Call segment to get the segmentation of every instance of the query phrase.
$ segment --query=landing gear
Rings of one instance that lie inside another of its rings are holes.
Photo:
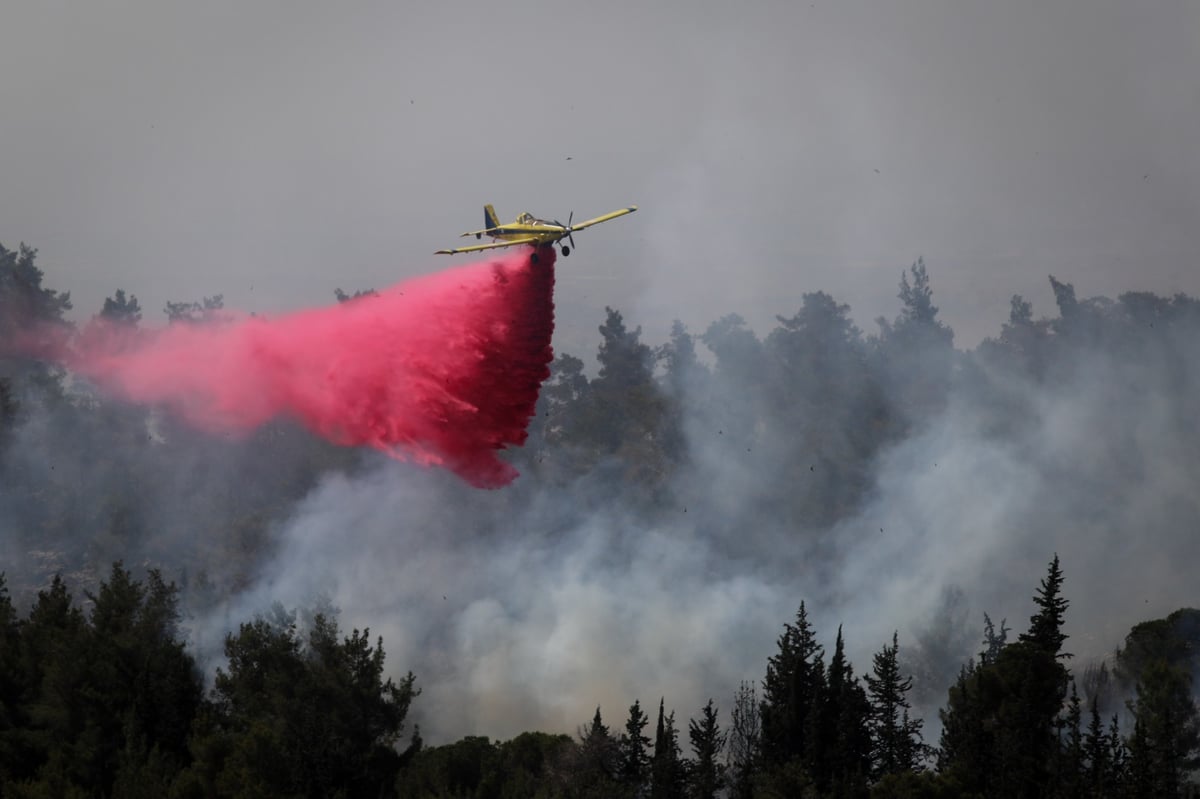
[[[566,257],[570,255],[570,247],[565,245],[561,247],[562,256]]]
[[[536,249],[530,256],[530,262],[534,264],[538,263],[539,259],[538,251],[537,253]]]

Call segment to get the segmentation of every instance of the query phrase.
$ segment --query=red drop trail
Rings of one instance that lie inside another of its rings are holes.
[[[210,324],[176,324],[161,330],[124,332],[98,323],[87,326],[60,361],[109,392],[132,402],[164,405],[203,429],[245,433],[279,415],[290,415],[337,445],[369,445],[397,458],[444,466],[477,487],[500,487],[513,481],[518,471],[498,458],[497,450],[524,443],[542,381],[548,376],[552,358],[554,255],[547,247],[534,265],[528,253],[471,264],[413,280],[346,303],[267,319],[254,317]]]

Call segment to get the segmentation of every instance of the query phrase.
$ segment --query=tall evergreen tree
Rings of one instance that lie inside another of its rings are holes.
[[[894,632],[891,646],[885,645],[873,658],[872,673],[864,676],[871,705],[870,727],[872,743],[872,778],[878,779],[885,775],[920,770],[921,734],[922,721],[910,719],[908,713],[910,706],[908,694],[912,686],[912,676],[901,676],[898,660],[898,633]]]
[[[1119,777],[1108,735],[1102,723],[1098,707],[1098,698],[1093,694],[1090,703],[1089,725],[1083,736],[1082,745],[1084,768],[1083,791],[1084,795],[1098,799],[1108,799],[1118,796],[1119,786]]]
[[[681,799],[684,795],[686,784],[686,764],[682,759],[674,722],[674,710],[670,714],[665,713],[664,699],[660,699],[660,705],[656,729],[653,758],[651,764],[651,799]]]
[[[599,374],[589,385],[588,398],[580,409],[573,430],[575,441],[589,452],[594,462],[614,456],[624,468],[627,483],[650,495],[661,486],[668,474],[668,462],[664,438],[668,406],[664,395],[653,374],[653,354],[651,348],[641,341],[641,328],[628,329],[620,312],[607,307],[606,323],[599,328],[602,340],[597,357],[600,365]]]
[[[736,799],[751,799],[754,777],[759,768],[761,759],[761,728],[760,709],[753,682],[743,681],[735,694],[728,741],[729,780],[732,796]]]
[[[1082,704],[1072,678],[1070,697],[1060,736],[1060,751],[1057,771],[1058,795],[1072,799],[1083,799],[1087,796],[1084,745],[1082,726]]]
[[[999,650],[994,661],[979,665],[969,664],[949,692],[947,706],[941,713],[943,724],[939,768],[960,782],[964,789],[992,796],[1028,797],[1045,795],[1053,789],[1059,750],[1058,730],[1069,676],[1059,651],[1066,636],[1061,632],[1066,602],[1061,596],[1062,575],[1056,555],[1034,599],[1040,610],[1031,618],[1030,631]]]
[[[185,766],[190,759],[187,741],[202,698],[202,681],[193,659],[186,649],[179,630],[178,591],[174,584],[167,584],[157,571],[151,570],[145,583],[137,580],[117,561],[95,594],[86,594],[92,603],[91,626],[93,633],[88,659],[93,665],[89,672],[90,693],[89,724],[100,742],[92,784],[113,785],[119,768],[143,768],[148,754],[139,743],[152,741],[163,766],[174,772]]]
[[[1029,630],[1019,636],[1019,640],[1030,644],[1058,658],[1070,658],[1071,654],[1061,653],[1062,646],[1068,636],[1063,632],[1065,613],[1069,603],[1061,594],[1063,576],[1057,554],[1055,554],[1050,564],[1047,576],[1041,581],[1039,589],[1035,595],[1034,602],[1039,610],[1031,617]]]
[[[718,714],[711,697],[702,710],[701,721],[689,720],[689,737],[695,758],[690,773],[689,799],[712,799],[725,787],[725,768],[719,757],[725,747],[727,734],[721,730],[718,718]]]
[[[809,760],[811,771],[818,788],[837,796],[855,796],[865,793],[870,769],[871,746],[868,724],[870,706],[866,695],[854,674],[852,666],[845,656],[842,630],[839,626],[833,655],[828,668],[826,686],[819,703],[814,721],[814,734],[809,743]]]
[[[768,336],[763,347],[769,363],[765,374],[771,423],[787,433],[764,443],[789,451],[783,452],[784,478],[792,485],[785,511],[799,522],[814,527],[826,526],[853,510],[868,484],[869,463],[881,441],[875,428],[883,421],[885,404],[868,364],[867,346],[849,314],[850,308],[823,292],[804,293],[800,310],[791,318],[777,317],[779,324]]]
[[[769,658],[767,673],[763,683],[763,697],[760,708],[762,735],[762,753],[769,766],[781,766],[794,759],[810,763],[810,730],[815,723],[825,689],[825,674],[822,647],[817,643],[814,631],[808,620],[806,608],[802,601],[797,613],[795,624],[786,623],[784,632],[777,640],[779,651]]]
[[[1136,698],[1128,704],[1136,719],[1135,738],[1130,744],[1130,769],[1136,776],[1135,783],[1145,786],[1147,779],[1154,796],[1171,797],[1180,796],[1189,775],[1200,767],[1200,717],[1192,693],[1190,674],[1159,660],[1145,668],[1138,682]]]
[[[643,733],[649,721],[647,716],[640,707],[640,702],[636,700],[629,710],[629,716],[626,722],[625,731],[620,737],[618,746],[619,754],[618,776],[622,783],[632,787],[639,792],[646,782],[649,774],[650,757],[646,752],[651,740]]]
[[[13,781],[33,780],[51,793],[68,793],[73,788],[92,787],[89,771],[96,755],[97,741],[83,739],[87,723],[88,665],[82,654],[88,650],[88,632],[86,620],[74,603],[63,579],[57,574],[48,588],[39,591],[34,605],[21,629],[20,642],[23,711],[20,716],[25,728],[15,739],[20,751],[10,776]]]
[[[929,417],[943,408],[949,396],[956,356],[953,346],[953,331],[937,318],[938,308],[933,304],[931,283],[923,258],[919,258],[906,272],[902,272],[898,297],[902,304],[900,315],[891,323],[881,318],[876,320],[881,330],[877,342],[878,370],[886,377],[885,394],[889,399],[892,412],[889,416],[893,426],[892,434],[898,434],[908,427]]]

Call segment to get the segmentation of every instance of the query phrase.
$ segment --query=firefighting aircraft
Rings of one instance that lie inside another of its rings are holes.
[[[636,211],[638,206],[631,206],[596,217],[573,225],[573,210],[566,224],[556,221],[549,221],[536,218],[527,212],[520,214],[513,223],[500,224],[492,205],[488,203],[485,207],[485,229],[460,233],[460,237],[474,236],[477,240],[486,235],[493,239],[492,243],[440,250],[436,254],[452,254],[478,251],[527,244],[535,247],[559,245],[563,256],[568,256],[575,244],[571,233]],[[570,245],[561,242],[565,239],[569,241]],[[536,252],[533,257],[536,261]]]

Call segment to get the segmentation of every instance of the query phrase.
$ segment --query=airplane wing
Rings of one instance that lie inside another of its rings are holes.
[[[483,230],[472,231],[468,231],[460,234],[460,237],[479,236],[489,233],[489,229],[481,229]]]
[[[573,230],[579,230],[625,215],[629,214],[637,210],[637,206],[631,206],[626,208],[608,213],[598,217],[578,223],[575,223],[571,226]]]
[[[524,244],[532,244],[538,242],[539,238],[531,237],[520,238],[511,240],[471,246],[465,247],[439,250],[434,254],[452,254],[470,252],[509,247]]]

